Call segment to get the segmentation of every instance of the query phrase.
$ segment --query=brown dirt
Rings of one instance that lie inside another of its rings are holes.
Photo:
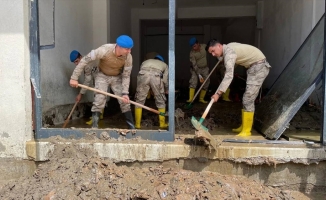
[[[199,199],[279,199],[304,200],[309,198],[301,193],[288,190],[282,190],[261,184],[242,176],[227,176],[212,172],[198,172],[169,168],[165,168],[161,166],[139,168],[135,167],[119,166],[110,160],[101,158],[90,149],[80,149],[72,141],[71,145],[63,145],[55,139],[55,150],[49,161],[39,165],[33,176],[29,177],[24,177],[0,187],[0,199],[44,199],[48,200],[65,199],[125,199],[129,200],[160,199],[174,199],[178,200]],[[218,102],[214,104],[203,124],[209,131],[224,128],[228,129],[240,125],[241,103]],[[195,130],[191,123],[190,117],[194,116],[199,119],[205,108],[205,104],[195,103],[193,109],[185,109],[185,103],[177,103],[175,108],[179,108],[175,134],[191,134],[195,136]],[[316,112],[306,112],[309,107],[300,112],[291,123],[290,129],[300,129],[303,121],[309,118],[318,121]],[[158,126],[158,116],[143,109],[142,127],[147,130]],[[118,106],[113,106],[109,109],[109,124],[121,124],[122,117]],[[104,131],[99,139],[91,134],[84,139],[91,141],[112,139]],[[155,103],[147,100],[146,105],[155,108]],[[313,129],[318,129],[317,125]]]
[[[72,142],[69,146],[56,143],[55,150],[49,161],[39,165],[33,176],[29,177],[23,177],[18,180],[10,182],[0,189],[0,199],[44,199],[48,200],[65,199],[120,199],[132,200],[159,199],[175,199],[179,200],[190,199],[292,199],[309,199],[302,194],[292,191],[284,191],[271,187],[266,186],[241,176],[226,176],[212,172],[195,172],[184,170],[178,170],[159,166],[144,168],[118,166],[110,160],[101,158],[90,149],[80,148]]]

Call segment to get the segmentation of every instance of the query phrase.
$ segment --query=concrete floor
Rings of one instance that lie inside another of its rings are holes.
[[[314,143],[320,143],[321,130],[286,130],[282,135],[280,139],[290,141],[304,141],[311,144]],[[237,134],[231,131],[233,127],[229,125],[225,125],[209,131],[209,133],[213,136],[218,138],[220,136],[225,136],[224,139],[243,139],[235,136]],[[87,128],[85,129],[91,128],[91,125],[85,124],[91,119],[87,118],[82,118],[80,119],[70,120],[66,127],[67,128]],[[106,116],[101,120],[99,122],[99,129],[107,128],[112,126],[111,118]],[[252,136],[248,137],[249,138],[244,138],[246,140],[268,140],[254,129],[252,131]],[[192,133],[195,134],[195,128],[191,131],[187,130],[187,131],[178,130],[178,127],[176,127],[176,133],[175,137],[178,137],[188,133]],[[123,120],[123,115],[122,117],[121,121],[114,121],[114,127],[119,128],[128,128]],[[154,125],[152,126],[143,126],[141,130],[157,130],[160,128]],[[51,128],[62,128],[62,123],[57,125],[51,126]]]
[[[308,106],[303,106],[290,123],[290,127],[282,134],[282,138],[290,141],[303,140],[317,143],[320,141],[321,129],[320,112]],[[242,107],[241,102],[229,102],[219,101],[213,105],[205,120],[207,122],[209,118],[213,119],[214,126],[210,128],[209,133],[214,136],[228,136],[232,139],[236,134],[231,131],[232,128],[238,127],[241,121],[240,111]],[[175,108],[181,108],[185,114],[185,120],[180,122],[180,127],[176,122],[175,127],[175,135],[194,134],[195,130],[190,123],[190,118],[193,116],[199,119],[207,105],[194,101],[192,109],[185,109],[185,100],[181,97],[176,102]],[[116,128],[123,129],[127,128],[124,117],[120,110],[119,105],[115,99],[111,99],[107,104],[109,106],[105,108],[104,119],[99,121],[99,128]],[[158,130],[158,119],[157,115],[148,111],[143,109],[142,124],[142,130]],[[89,121],[90,107],[87,107],[86,117],[72,120],[67,124],[67,128],[91,128],[91,125],[87,125],[86,122]],[[156,109],[155,103],[154,99],[146,99],[146,106]],[[264,140],[265,138],[254,130],[252,130],[252,134],[255,140]],[[61,128],[63,124],[58,124],[56,125],[50,126],[50,128]],[[135,106],[131,106],[132,110]],[[134,114],[133,109],[132,112]]]

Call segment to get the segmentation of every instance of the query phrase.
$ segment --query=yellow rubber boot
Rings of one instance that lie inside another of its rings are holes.
[[[151,97],[151,93],[149,89],[146,99],[150,99]]]
[[[205,90],[201,90],[199,98],[199,102],[203,103],[207,103],[208,102],[204,100],[205,94],[206,96],[206,91]]]
[[[159,128],[164,128],[164,129],[168,127],[168,125],[165,121],[165,116],[163,116],[159,115]],[[162,113],[165,113],[166,112],[165,108],[159,108],[158,111]]]
[[[243,115],[243,127],[242,131],[236,136],[243,136],[241,137],[251,136],[251,131],[253,123],[253,120],[254,112],[245,112],[244,110]]]
[[[85,123],[88,125],[92,125],[93,121],[92,122],[92,117],[90,117],[90,120]],[[102,121],[104,113],[104,109],[102,109],[102,111],[100,115],[100,116],[99,120],[100,118]]]
[[[193,88],[189,88],[189,100],[187,100],[188,103],[192,101],[195,93],[195,89]]]
[[[135,108],[135,128],[140,129],[141,127],[141,122],[142,112],[142,108]]]
[[[85,123],[88,125],[92,125],[93,121],[92,122],[92,117],[90,120]]]
[[[233,132],[240,133],[242,131],[243,125],[242,126],[243,121],[243,117],[244,109],[242,109],[241,112],[242,112],[241,123],[240,127],[233,129],[232,130]]]
[[[231,101],[229,98],[230,89],[228,88],[225,93],[222,94],[222,100],[227,101]]]

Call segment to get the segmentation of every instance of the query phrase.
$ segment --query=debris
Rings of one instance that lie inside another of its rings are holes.
[[[180,126],[179,119],[185,120],[184,119],[184,112],[179,108],[178,107],[175,111],[175,115],[176,121],[178,126]]]
[[[77,140],[69,140],[69,144],[58,142],[64,140],[54,136],[51,140],[55,143],[55,147],[49,161],[38,166],[34,176],[24,177],[6,184],[0,189],[0,199],[96,199],[111,199],[109,200],[128,199],[134,200],[139,199],[177,199],[181,200],[186,199],[280,199],[306,200],[303,195],[296,197],[293,192],[280,190],[276,188],[266,186],[262,184],[242,176],[228,176],[213,172],[203,171],[199,172],[195,172],[178,168],[169,168],[154,164],[148,167],[145,165],[141,167],[128,167],[119,163],[120,167],[111,160],[99,157],[92,149],[86,147],[82,148],[75,144]],[[200,162],[206,163],[209,160],[201,157]],[[120,137],[119,140],[126,140],[125,137]]]

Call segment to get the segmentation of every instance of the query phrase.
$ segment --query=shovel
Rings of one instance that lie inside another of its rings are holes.
[[[80,84],[78,84],[79,87],[84,88],[88,90],[90,90],[101,94],[115,98],[122,100],[123,100],[125,99],[121,97],[113,94],[102,91],[94,88],[90,87]],[[168,113],[159,112],[159,111],[143,105],[136,102],[130,100],[130,103],[143,108],[147,110],[162,116],[168,116]]]
[[[191,121],[192,125],[196,128],[196,136],[199,138],[203,138],[208,140],[211,146],[216,150],[217,144],[215,140],[208,131],[208,128],[202,125],[202,124],[206,117],[210,109],[214,102],[214,99],[211,99],[211,100],[205,111],[199,121],[198,122],[194,116],[193,115]],[[217,93],[218,90],[217,89],[215,93]]]
[[[211,107],[214,102],[214,99],[211,99],[211,100],[202,116],[199,120],[198,122],[194,116],[192,116],[191,121],[191,122],[193,125],[197,130],[201,130],[208,131],[208,130],[209,129],[202,125],[202,124],[206,117]]]
[[[191,102],[183,107],[186,109],[190,109],[192,108],[192,104],[193,102],[196,98],[199,93],[204,85],[205,85],[206,82],[209,78],[213,72],[219,64],[221,61],[220,59],[211,71],[207,77],[201,85],[200,87],[194,96]]]
[[[204,112],[202,116],[198,122],[194,116],[192,116],[191,122],[193,125],[197,130],[201,130],[208,131],[208,130],[209,129],[202,125],[202,124],[206,117],[210,109],[214,102],[214,101],[213,97],[210,102]],[[215,93],[214,93],[215,95],[218,91],[218,88]]]
[[[68,123],[70,118],[78,103],[77,100],[73,107],[71,111],[64,124],[62,128],[65,128]]]

